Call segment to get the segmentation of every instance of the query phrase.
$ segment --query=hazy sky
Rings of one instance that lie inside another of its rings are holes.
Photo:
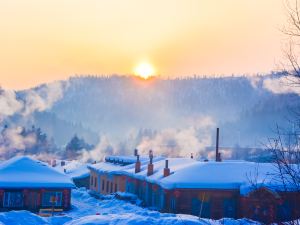
[[[17,89],[29,87],[44,82],[60,79],[64,79],[71,75],[78,74],[110,74],[115,73],[130,74],[140,62],[147,61],[153,65],[158,74],[165,76],[183,76],[195,74],[229,74],[265,72],[276,69],[276,63],[282,59],[283,37],[278,30],[286,21],[283,8],[283,0],[148,0],[41,0],[0,0],[0,85],[6,88],[13,88]]]

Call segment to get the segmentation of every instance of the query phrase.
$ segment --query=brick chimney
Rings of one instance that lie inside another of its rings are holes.
[[[221,162],[221,153],[219,153],[219,128],[217,128],[216,139],[216,157],[215,155],[216,159],[215,158],[216,162]]]
[[[137,156],[137,160],[135,164],[135,173],[139,173],[141,170],[141,164],[138,153],[136,156]]]
[[[148,167],[147,176],[148,176],[152,175],[154,170],[153,159],[153,152],[151,149],[149,152],[149,157],[150,161],[148,165]]]
[[[165,167],[163,172],[163,176],[166,177],[170,175],[170,170],[168,166],[168,161],[166,158],[165,163]]]

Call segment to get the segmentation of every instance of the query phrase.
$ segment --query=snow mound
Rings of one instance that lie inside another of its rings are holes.
[[[0,213],[0,225],[43,225],[49,224],[45,219],[37,215],[27,211],[23,210],[21,211],[13,211],[2,213]]]

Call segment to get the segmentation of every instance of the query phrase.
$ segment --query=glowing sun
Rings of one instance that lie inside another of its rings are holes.
[[[148,63],[142,63],[140,64],[136,67],[134,71],[135,75],[140,77],[144,79],[147,79],[153,76],[154,76],[154,69],[152,65]]]

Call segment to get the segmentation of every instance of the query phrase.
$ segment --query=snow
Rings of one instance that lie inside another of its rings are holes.
[[[69,161],[65,160],[63,160],[65,164],[66,165],[62,166],[61,165],[62,160],[56,160],[57,163],[55,167],[53,167],[53,168],[62,173],[68,176],[73,179],[78,179],[88,177],[90,173],[88,166],[91,164],[83,163],[82,163],[76,160]],[[65,169],[65,173],[64,171]]]
[[[135,173],[135,163],[125,166],[107,162],[97,163],[88,167],[102,173],[106,173],[118,175],[124,175],[149,182],[157,184],[166,189],[184,188],[207,189],[214,189],[239,190],[242,195],[246,195],[253,190],[253,182],[261,187],[266,187],[275,191],[284,189],[280,183],[275,181],[273,178],[276,173],[276,167],[270,163],[257,163],[240,160],[228,160],[220,162],[210,161],[206,162],[198,161],[188,158],[169,158],[157,157],[153,159],[153,175],[147,176],[147,169],[149,160],[141,161],[141,170],[139,173]],[[165,167],[165,159],[168,159],[169,163],[170,175],[166,177],[163,177],[163,171]]]
[[[26,156],[17,156],[0,164],[0,187],[3,188],[71,188],[75,187],[73,183],[69,177],[61,173],[50,167],[46,164],[40,161],[31,158]]]
[[[113,198],[102,200],[98,200],[90,196],[84,188],[76,189],[72,192],[72,201],[73,209],[63,215],[57,215],[53,217],[45,218],[40,217],[27,211],[13,211],[0,213],[0,224],[11,225],[35,225],[39,224],[46,225],[97,225],[101,224],[118,225],[142,225],[146,224],[153,225],[155,224],[160,225],[210,225],[208,224],[217,225],[226,224],[230,225],[247,224],[258,224],[258,223],[245,219],[238,220],[228,219],[215,220],[203,219],[190,215],[161,213],[137,206],[124,201]]]
[[[126,165],[116,164],[108,162],[99,162],[101,163],[93,164],[88,166],[89,169],[97,171],[101,173],[106,172],[106,173],[124,175],[129,175],[133,173],[134,173],[135,167],[135,163],[130,163],[132,164]],[[141,164],[141,168],[145,168],[149,162],[149,158],[145,157],[141,157],[140,160]],[[162,160],[166,158],[158,156],[153,158],[153,162],[161,161]],[[135,156],[135,161],[133,162],[136,162],[136,158]]]
[[[110,161],[109,160],[121,163],[131,164],[136,162],[137,157],[135,156],[126,156],[115,155],[111,156],[106,156],[105,159],[106,161]],[[144,160],[147,158],[145,157],[141,157],[140,160]]]
[[[154,183],[158,183],[159,181],[160,180],[164,178],[163,175],[163,171],[165,167],[165,160],[159,160],[155,162],[153,162],[153,166],[154,172],[153,170],[153,175],[147,176],[147,174],[148,164],[144,164],[141,168],[141,172],[137,173],[135,173],[133,169],[130,169],[126,170],[127,174],[132,177]],[[194,164],[198,162],[194,160],[189,158],[165,158],[168,160],[171,176],[177,171],[186,167]]]
[[[248,187],[252,185],[251,181],[260,182],[266,181],[271,182],[270,178],[269,180],[270,175],[275,173],[275,168],[273,164],[267,163],[263,163],[259,164],[251,162],[239,161],[232,161],[216,162],[213,161],[209,162],[198,162],[181,170],[180,170],[172,175],[165,178],[160,181],[159,184],[166,189],[183,188],[215,189],[240,189],[241,186]]]
[[[68,170],[66,171],[66,175],[70,176],[73,179],[78,179],[88,177],[90,174],[90,172],[87,166],[89,166],[85,164],[83,165],[82,165],[77,168],[72,170]]]

